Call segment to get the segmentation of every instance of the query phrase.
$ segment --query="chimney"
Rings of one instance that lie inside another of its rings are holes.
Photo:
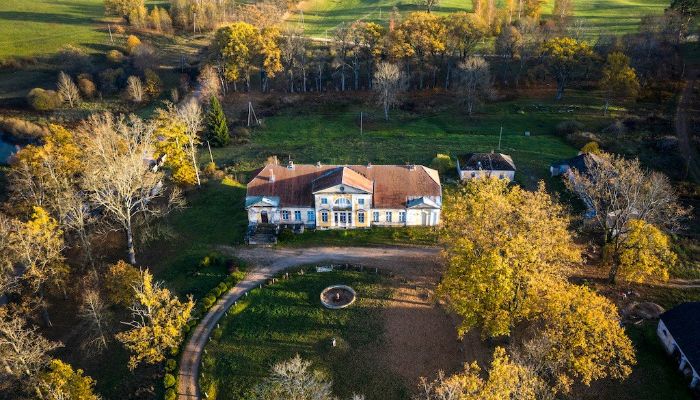
[[[370,161],[367,165],[367,168],[372,168],[372,164]]]
[[[480,160],[479,162],[478,160],[477,165],[478,170],[482,170],[482,164]]]
[[[317,161],[316,166],[318,168],[322,167],[321,166],[321,162],[319,161]]]
[[[413,171],[415,168],[415,164],[409,163],[407,161],[406,166],[409,171]]]
[[[294,162],[290,159],[288,163],[288,164],[287,168],[291,170],[295,169],[294,168]]]
[[[271,182],[275,182],[275,178],[274,171],[271,167],[270,171],[270,175],[269,180]]]

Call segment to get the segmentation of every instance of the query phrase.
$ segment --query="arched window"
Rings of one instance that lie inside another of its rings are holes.
[[[333,203],[337,206],[342,207],[349,207],[351,206],[351,202],[346,198],[342,197],[344,198],[339,198]]]

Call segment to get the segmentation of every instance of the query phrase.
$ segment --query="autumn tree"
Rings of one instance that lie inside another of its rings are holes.
[[[483,57],[475,56],[471,56],[459,64],[459,83],[458,90],[467,106],[467,113],[471,116],[476,106],[491,95],[492,86],[491,83],[491,76],[488,62]]]
[[[144,0],[104,0],[105,12],[110,15],[115,15],[121,17],[127,17],[131,12],[131,11],[144,6]]]
[[[619,261],[619,270],[620,278],[625,281],[639,283],[654,281],[668,281],[669,269],[677,262],[677,255],[672,251],[669,237],[657,227],[642,220],[632,219],[627,223],[628,231],[620,250]]]
[[[384,112],[385,120],[389,120],[388,112],[390,108],[398,104],[398,95],[403,90],[404,86],[402,75],[397,65],[386,62],[383,62],[377,65],[377,71],[375,71],[373,88],[377,95],[378,102],[382,105]]]
[[[447,269],[437,291],[448,301],[449,307],[463,319],[459,329],[459,335],[480,324],[483,337],[506,336],[517,323],[530,319],[535,311],[532,306],[538,295],[537,286],[545,277],[557,281],[564,279],[570,265],[580,260],[579,250],[573,243],[568,227],[569,218],[563,207],[552,199],[541,184],[535,192],[526,191],[516,186],[509,186],[507,180],[487,178],[471,181],[469,185],[445,193],[441,240],[444,244]]]
[[[14,224],[12,220],[4,214],[0,213],[0,299],[4,298],[7,294],[17,291],[20,278],[15,270],[16,259],[11,246],[11,234],[14,228]]]
[[[372,88],[375,65],[382,57],[384,49],[383,43],[386,33],[386,28],[376,23],[372,22],[357,21],[351,25],[352,50],[355,60],[364,60],[367,73],[367,79],[369,87]],[[354,61],[355,77],[355,82],[359,81],[359,61]],[[357,82],[355,86],[357,90]]]
[[[230,141],[230,137],[228,125],[225,114],[220,102],[216,97],[212,97],[206,117],[205,121],[206,127],[206,138],[210,144],[216,147],[226,146]]]
[[[107,298],[111,304],[119,305],[123,307],[128,307],[132,304],[134,297],[134,287],[138,282],[141,277],[140,271],[136,268],[121,260],[116,263],[109,266],[104,279],[104,286]]]
[[[311,369],[311,362],[303,360],[298,354],[294,358],[273,365],[270,375],[260,384],[254,388],[250,398],[256,400],[291,399],[306,399],[333,400],[332,391],[332,383],[321,371]]]
[[[445,27],[446,31],[445,43],[446,61],[446,77],[445,86],[447,89],[450,85],[451,73],[454,66],[455,60],[463,60],[472,54],[477,45],[487,35],[487,27],[483,20],[474,14],[463,12],[451,14],[442,18],[442,23]]]
[[[188,138],[188,128],[183,120],[179,118],[178,111],[176,107],[172,104],[166,104],[165,108],[160,108],[155,111],[153,121],[155,125],[154,135],[160,139],[154,142],[155,158],[165,158],[164,165],[171,170],[171,177],[174,182],[180,185],[192,185],[197,183],[198,176],[195,170],[196,164],[192,162],[191,154],[188,148],[190,142]]]
[[[421,4],[425,8],[428,13],[431,13],[432,9],[440,5],[440,1],[438,0],[420,0],[420,6]]]
[[[561,26],[564,26],[569,18],[573,15],[574,4],[574,0],[555,0],[553,9],[552,14]]]
[[[83,145],[87,156],[88,164],[99,167],[85,169],[82,178],[82,186],[88,195],[91,203],[103,210],[106,222],[111,222],[113,229],[125,232],[130,264],[136,264],[136,252],[134,242],[134,228],[143,219],[164,214],[178,199],[178,191],[173,191],[165,203],[156,201],[164,197],[165,192],[162,181],[163,173],[146,158],[154,153],[154,126],[135,116],[117,117],[107,113],[93,115],[84,121],[80,129],[84,132]]]
[[[183,338],[183,328],[189,320],[194,304],[191,296],[183,303],[159,282],[153,282],[153,277],[147,269],[142,271],[140,279],[134,286],[134,302],[131,307],[132,321],[123,322],[130,329],[119,333],[115,336],[132,354],[129,361],[129,367],[132,371],[139,363],[155,364],[164,360],[168,352],[177,349]]]
[[[201,141],[199,134],[204,128],[204,118],[202,109],[199,103],[196,99],[190,99],[178,107],[177,112],[177,117],[185,125],[185,135],[187,140],[186,151],[189,153],[195,174],[197,185],[201,185],[198,162],[197,164],[197,149]]]
[[[7,310],[0,310],[0,362],[3,367],[0,371],[0,376],[13,379],[21,379],[33,377],[49,364],[50,358],[48,353],[61,346],[59,342],[51,342],[37,332],[37,327],[28,326],[25,320],[17,316],[8,315]]]
[[[303,29],[297,28],[287,28],[281,36],[280,45],[279,43],[282,65],[286,71],[287,79],[287,88],[290,93],[295,93],[295,69],[301,64],[306,48],[306,39],[303,34]]]
[[[571,178],[565,181],[569,189],[580,194],[595,213],[593,220],[601,234],[604,245],[605,258],[610,265],[609,278],[611,282],[615,282],[622,262],[621,257],[629,239],[635,237],[630,235],[630,231],[633,227],[640,228],[632,220],[640,220],[652,225],[669,230],[678,229],[678,223],[687,212],[678,205],[677,196],[666,176],[660,173],[644,170],[637,159],[628,160],[620,156],[601,153],[594,159],[589,159],[586,172],[571,170]],[[635,244],[655,244],[656,241],[642,240]]]
[[[80,92],[77,86],[69,75],[62,71],[59,73],[59,77],[57,85],[57,92],[61,98],[64,102],[68,102],[70,107],[72,108],[78,104],[80,100]]]
[[[620,52],[613,52],[608,54],[606,63],[603,67],[600,83],[600,87],[606,92],[605,101],[604,114],[607,114],[609,104],[612,99],[617,99],[634,98],[637,94],[639,90],[639,82],[637,78],[636,72],[629,64],[630,60],[627,56]]]
[[[130,100],[135,103],[140,103],[144,101],[145,97],[145,93],[142,80],[137,76],[130,76],[127,80],[127,87],[126,92]]]
[[[57,359],[53,359],[50,363],[48,371],[41,373],[38,377],[37,390],[42,400],[64,400],[68,399],[83,400],[98,400],[101,398],[94,391],[95,382],[91,377],[84,375],[82,369],[73,370],[72,366]]]
[[[551,74],[555,77],[557,84],[556,100],[560,100],[563,96],[565,88],[569,85],[570,81],[576,77],[579,72],[583,70],[582,66],[586,64],[593,55],[592,49],[586,42],[580,41],[567,37],[560,37],[547,40],[542,46],[542,50],[546,66]]]
[[[208,102],[213,97],[217,97],[221,96],[222,90],[222,85],[217,71],[212,65],[205,65],[201,71],[197,81],[199,85],[199,95],[202,101]]]

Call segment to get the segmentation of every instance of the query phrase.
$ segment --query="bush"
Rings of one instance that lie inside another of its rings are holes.
[[[590,142],[599,142],[599,138],[593,133],[589,132],[576,132],[566,136],[566,141],[574,147],[579,148],[583,147]]]
[[[171,388],[175,386],[176,380],[174,376],[172,374],[166,373],[164,376],[163,382],[166,389]]]
[[[450,170],[456,167],[456,164],[452,160],[450,156],[445,154],[437,154],[435,158],[431,162],[430,167],[436,170],[441,174],[444,174]]]
[[[15,140],[24,141],[34,141],[45,135],[48,131],[46,128],[28,121],[12,117],[4,118],[0,117],[0,130],[9,135]]]
[[[211,336],[213,340],[218,340],[222,337],[223,331],[221,328],[217,328],[212,331],[212,335]]]
[[[101,91],[106,94],[110,94],[114,93],[118,91],[119,87],[123,85],[126,78],[125,72],[121,67],[116,69],[106,69],[99,73]]]
[[[88,74],[80,74],[78,78],[77,84],[82,96],[89,99],[94,97],[96,93],[96,86]]]
[[[165,369],[167,372],[171,372],[175,371],[177,367],[177,363],[176,360],[172,359],[167,359],[165,363]]]
[[[84,50],[72,45],[67,45],[62,48],[53,56],[52,61],[59,69],[70,72],[83,71],[92,69],[92,63],[89,54]]]
[[[216,298],[215,297],[211,295],[207,295],[202,299],[202,303],[205,310],[207,310],[211,308],[214,304],[216,302]]]
[[[584,153],[599,154],[601,151],[600,147],[598,143],[599,142],[592,141],[587,143],[581,148],[581,152]]]
[[[556,125],[555,129],[555,133],[560,136],[565,136],[579,132],[584,129],[584,125],[578,121],[572,120],[567,120],[561,122]]]
[[[152,98],[158,97],[161,92],[161,88],[162,84],[161,80],[157,73],[150,69],[145,70],[145,93]]]
[[[129,35],[126,41],[126,47],[128,52],[131,53],[138,47],[141,43],[140,39],[134,35]]]
[[[237,142],[240,143],[250,143],[251,133],[249,129],[245,127],[237,127],[233,129],[233,135]]]
[[[164,399],[167,400],[176,400],[177,398],[177,393],[175,389],[176,388],[168,388],[165,393]]]
[[[116,64],[120,64],[124,61],[125,57],[123,53],[118,50],[114,49],[110,50],[106,53],[106,57],[109,62]]]
[[[57,109],[62,103],[61,99],[57,92],[50,90],[45,90],[41,88],[33,88],[29,93],[27,97],[28,102],[33,109],[41,111]]]

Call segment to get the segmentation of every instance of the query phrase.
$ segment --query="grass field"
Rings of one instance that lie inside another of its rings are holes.
[[[255,290],[229,312],[229,316],[222,321],[220,331],[213,336],[221,336],[207,345],[202,370],[204,378],[199,381],[204,392],[208,392],[208,399],[239,399],[267,374],[271,365],[290,358],[297,354],[314,363],[314,367],[326,373],[334,381],[333,390],[341,399],[349,398],[354,391],[364,393],[368,399],[382,399],[389,400],[406,398],[406,390],[392,374],[378,367],[374,359],[382,339],[381,301],[389,296],[390,290],[382,284],[384,277],[371,274],[346,271],[335,271],[326,273],[293,274],[291,279],[278,281],[275,285]],[[338,283],[350,285],[358,292],[358,300],[349,308],[341,310],[328,310],[322,307],[318,297],[323,288]],[[337,339],[337,347],[333,348],[330,343],[333,337]]]
[[[306,33],[316,37],[328,37],[331,30],[343,22],[350,22],[360,19],[388,25],[391,10],[395,6],[402,14],[413,11],[425,10],[417,2],[402,0],[308,0],[299,7],[304,11],[294,13],[289,19],[290,23],[299,24],[303,23]],[[628,33],[636,30],[641,16],[649,14],[661,14],[669,2],[664,0],[586,0],[575,2],[575,10],[574,17],[583,20],[585,29],[589,35],[604,33]],[[473,3],[469,0],[442,0],[434,12],[438,14],[444,14],[459,11],[471,11]],[[546,18],[551,11],[554,1],[547,0],[543,14]]]

